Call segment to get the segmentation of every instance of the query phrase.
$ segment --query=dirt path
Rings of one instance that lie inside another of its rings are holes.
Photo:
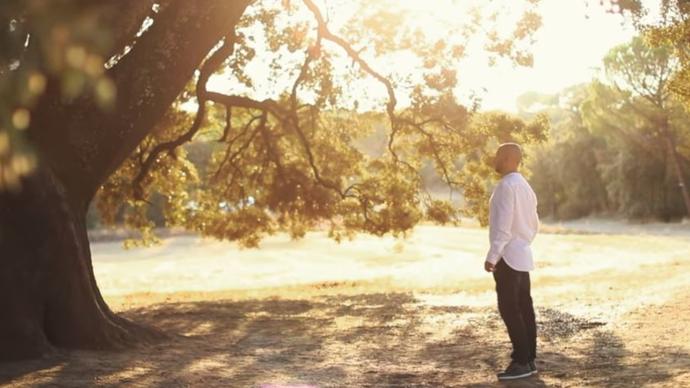
[[[279,257],[267,269],[254,261],[241,271],[244,277],[252,274],[267,287],[217,290],[216,283],[233,276],[227,273],[208,277],[207,289],[152,293],[135,278],[128,287],[111,287],[107,293],[110,304],[130,318],[179,334],[166,343],[120,352],[61,352],[42,360],[0,365],[0,384],[23,386],[185,386],[275,387],[281,385],[330,387],[503,386],[495,382],[494,373],[506,364],[509,346],[503,325],[495,311],[492,279],[473,268],[453,271],[448,259],[455,265],[483,250],[484,230],[443,228],[422,230],[402,247],[366,239],[343,247],[343,257],[324,249],[329,245],[317,235],[296,244],[274,240],[263,251],[239,251],[245,261],[263,255]],[[508,386],[528,387],[635,386],[690,387],[690,261],[686,257],[690,243],[684,236],[542,235],[539,240],[540,267],[533,275],[533,293],[538,309],[540,375]],[[128,274],[167,263],[177,269],[150,281],[189,284],[200,280],[184,270],[186,259],[173,260],[161,249],[159,262],[152,256],[137,260],[135,250],[120,254],[123,261],[101,256],[99,278],[107,285],[126,284]],[[309,265],[329,269],[333,262],[341,262],[340,271],[304,275],[276,273],[273,280],[267,272],[288,267],[291,259],[293,268],[304,271]],[[203,247],[207,254],[199,260],[196,274],[214,274],[214,252],[226,252],[213,243]],[[170,241],[170,254],[179,254],[179,241]],[[324,251],[321,257],[304,258]]]

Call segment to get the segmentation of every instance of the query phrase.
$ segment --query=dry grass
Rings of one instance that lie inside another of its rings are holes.
[[[297,243],[279,235],[266,241],[261,250],[240,250],[234,245],[185,236],[172,238],[156,249],[123,251],[115,241],[93,244],[98,281],[112,306],[126,316],[180,335],[159,345],[120,352],[62,352],[41,360],[0,366],[0,381],[11,385],[104,386],[209,386],[258,387],[274,385],[354,387],[461,386],[496,386],[494,374],[506,364],[509,346],[503,325],[496,313],[492,278],[481,271],[487,231],[475,228],[443,228],[424,226],[406,241],[365,237],[337,245],[318,232]],[[540,266],[533,274],[533,294],[538,310],[540,375],[511,386],[681,386],[690,384],[690,331],[688,235],[542,234],[534,244]]]

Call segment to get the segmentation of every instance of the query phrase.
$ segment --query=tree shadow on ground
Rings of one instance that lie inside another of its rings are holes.
[[[670,383],[673,378],[687,372],[690,368],[690,353],[679,347],[660,346],[655,348],[653,352],[645,351],[633,352],[627,349],[621,337],[608,330],[595,330],[588,336],[582,349],[574,354],[567,354],[551,351],[542,353],[545,369],[549,370],[551,375],[561,380],[577,380],[588,386],[614,386],[629,387],[656,384]]]
[[[336,378],[344,373],[339,368],[331,366],[319,367],[324,358],[320,351],[325,336],[320,335],[320,327],[324,325],[324,319],[306,315],[313,307],[310,302],[302,300],[254,300],[237,302],[209,302],[164,304],[150,308],[127,311],[124,315],[139,322],[154,325],[169,333],[179,334],[168,341],[156,345],[117,352],[91,352],[85,351],[63,352],[53,355],[49,359],[9,364],[0,370],[0,384],[8,383],[34,371],[46,371],[47,376],[37,379],[39,384],[66,386],[119,386],[126,384],[141,386],[172,386],[206,384],[214,386],[254,386],[270,382],[274,376],[284,382],[308,382],[310,376],[328,375]]]
[[[493,308],[457,306],[431,306],[420,302],[410,293],[372,293],[351,296],[341,295],[313,297],[306,299],[264,299],[164,304],[123,312],[126,317],[178,334],[165,343],[118,352],[61,352],[42,360],[0,365],[0,384],[47,386],[243,386],[260,387],[266,384],[309,384],[322,387],[433,387],[456,386],[484,387],[501,386],[529,387],[594,385],[601,386],[667,382],[690,367],[690,355],[679,349],[660,349],[648,354],[633,354],[618,337],[602,323],[594,323],[554,310],[538,311],[540,332],[540,374],[525,380],[504,384],[496,382],[494,374],[505,366],[510,345],[501,321]]]

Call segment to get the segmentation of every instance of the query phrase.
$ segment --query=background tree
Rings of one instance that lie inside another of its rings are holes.
[[[635,219],[657,219],[665,221],[681,218],[688,215],[686,182],[688,178],[688,166],[687,153],[690,130],[687,123],[689,117],[671,86],[678,70],[678,62],[671,47],[652,44],[648,34],[634,39],[629,43],[613,48],[604,59],[602,78],[587,85],[569,88],[555,95],[526,94],[518,101],[522,118],[530,119],[537,110],[548,114],[551,125],[550,142],[533,148],[535,156],[529,166],[535,173],[532,179],[540,199],[540,211],[542,215],[561,219],[576,218],[593,214],[618,214]]]
[[[690,214],[690,201],[685,174],[685,161],[678,149],[682,147],[688,130],[686,123],[687,115],[674,99],[669,87],[670,80],[678,69],[677,62],[668,47],[652,47],[641,37],[637,37],[630,43],[613,48],[603,60],[607,83],[595,82],[592,86],[590,98],[583,106],[585,117],[594,131],[602,131],[618,139],[621,144],[634,147],[648,157],[660,159],[661,165],[668,165],[668,170],[664,169],[662,176],[673,176],[685,205],[686,214]]]
[[[520,116],[530,119],[538,111],[547,114],[550,122],[549,141],[542,144],[536,144],[528,149],[529,158],[526,164],[532,173],[530,180],[539,199],[539,214],[544,217],[552,217],[556,219],[570,219],[608,212],[609,208],[607,189],[602,176],[599,163],[603,155],[609,152],[606,141],[600,136],[592,133],[583,120],[580,107],[588,94],[588,85],[577,85],[552,95],[526,94],[519,99]]]
[[[92,199],[100,191],[99,207],[106,216],[126,202],[128,223],[149,228],[145,210],[154,192],[165,197],[165,222],[253,246],[266,234],[286,229],[296,238],[315,225],[327,222],[335,239],[358,232],[401,234],[425,217],[441,222],[453,221],[457,211],[447,203],[428,197],[420,188],[419,168],[429,159],[449,186],[463,188],[466,198],[484,197],[487,168],[481,164],[487,148],[496,142],[491,125],[501,123],[503,138],[538,137],[542,127],[499,115],[475,121],[475,106],[464,107],[453,94],[458,78],[452,66],[477,37],[476,30],[489,28],[488,41],[480,42],[493,57],[529,64],[532,57],[525,51],[531,32],[540,25],[533,1],[525,1],[525,11],[508,35],[486,25],[499,20],[501,4],[468,8],[468,23],[448,30],[448,39],[430,40],[421,29],[400,20],[413,20],[391,3],[365,4],[335,29],[315,2],[227,0],[176,1],[172,0],[34,1],[4,1],[0,6],[0,41],[0,87],[2,127],[0,131],[0,307],[0,359],[34,357],[55,346],[74,348],[110,348],[160,338],[162,334],[115,316],[102,299],[93,274],[85,217]],[[347,111],[358,110],[362,93],[379,87],[383,98],[370,100],[370,110],[384,113],[387,123],[386,153],[375,158],[364,154],[353,143],[371,129]],[[215,143],[204,170],[199,172],[181,145],[195,138]],[[412,77],[387,64],[400,59],[400,54],[417,64]],[[207,84],[214,74],[229,77],[228,90],[208,90]],[[209,125],[209,113],[223,115],[223,126]]]

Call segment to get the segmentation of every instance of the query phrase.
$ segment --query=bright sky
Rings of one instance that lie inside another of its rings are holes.
[[[636,32],[632,24],[619,14],[607,13],[599,4],[599,0],[541,0],[538,11],[542,18],[542,26],[533,37],[535,41],[531,51],[534,57],[534,66],[530,68],[521,67],[504,60],[489,68],[485,52],[481,48],[473,54],[470,46],[467,56],[459,62],[457,67],[460,83],[458,94],[462,100],[472,93],[482,97],[482,110],[493,110],[516,111],[515,99],[527,91],[553,93],[575,84],[589,81],[596,75],[605,54],[610,48],[630,40]],[[510,32],[515,26],[515,19],[523,14],[525,1],[505,0],[396,0],[391,6],[408,8],[415,16],[406,22],[420,26],[435,39],[444,39],[448,33],[448,26],[457,25],[468,15],[467,9],[474,4],[484,4],[502,12],[509,19],[498,25]],[[255,79],[264,81],[262,86],[246,92],[256,98],[276,98],[278,93],[291,84],[294,74],[271,75],[269,62],[258,60],[259,56],[247,69]],[[350,0],[316,0],[330,19],[329,25],[334,32],[339,30],[339,23],[344,23],[358,11]],[[350,91],[356,99],[372,98],[384,102],[387,94],[381,84],[373,84],[363,80],[361,84],[349,84]],[[413,73],[413,65],[397,58],[388,63],[372,61],[373,67],[384,74],[389,68],[404,74],[408,65]],[[232,90],[241,93],[243,88],[223,75],[211,78],[211,89],[222,91]],[[405,98],[399,95],[400,104],[405,106]],[[301,60],[298,55],[295,59],[298,66]],[[311,17],[305,9],[305,17]]]
[[[543,25],[535,36],[536,43],[533,47],[534,64],[532,68],[516,67],[504,63],[488,70],[482,63],[471,63],[464,72],[475,72],[482,76],[466,78],[467,85],[475,89],[486,88],[482,105],[485,110],[495,109],[516,111],[515,101],[518,96],[527,91],[553,93],[571,85],[591,80],[596,73],[606,52],[612,47],[630,40],[635,33],[633,26],[620,15],[607,13],[598,6],[598,2],[592,1],[589,7],[583,0],[542,0],[540,7]]]

